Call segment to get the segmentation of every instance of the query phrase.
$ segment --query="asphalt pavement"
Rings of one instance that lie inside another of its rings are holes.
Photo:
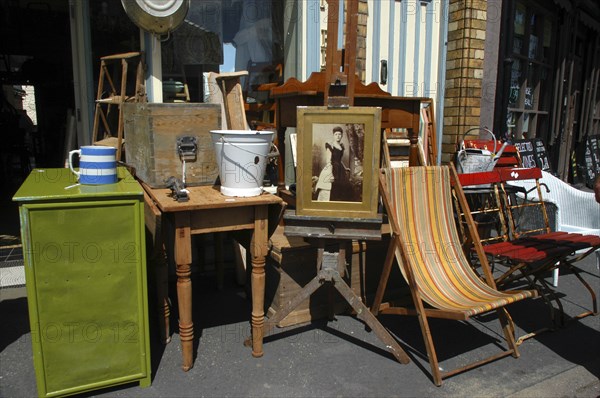
[[[410,364],[400,365],[366,326],[350,314],[339,314],[333,321],[319,320],[307,324],[281,329],[265,339],[263,358],[254,358],[242,342],[250,333],[249,323],[251,306],[246,289],[236,283],[233,268],[228,266],[223,290],[217,289],[214,271],[196,271],[193,275],[193,311],[196,334],[194,367],[188,372],[181,371],[181,352],[179,334],[175,328],[177,316],[176,305],[172,313],[172,341],[165,346],[159,342],[156,312],[151,313],[151,335],[152,385],[143,389],[133,383],[90,392],[84,396],[111,397],[444,397],[600,397],[600,316],[572,319],[583,310],[592,308],[590,296],[573,274],[561,274],[556,291],[561,298],[567,321],[564,327],[540,333],[522,341],[519,358],[507,357],[446,379],[440,388],[433,384],[417,319],[413,317],[381,316],[380,321],[398,340],[411,358]],[[25,288],[0,288],[0,397],[32,397],[37,395]],[[460,366],[484,355],[499,351],[503,341],[496,316],[492,313],[467,322],[431,320],[431,328],[441,367],[445,369]],[[540,298],[518,302],[508,307],[517,328],[517,338],[552,325],[547,305]],[[591,255],[580,263],[584,277],[600,296],[600,275],[596,255]],[[171,300],[176,304],[175,285],[171,283]]]

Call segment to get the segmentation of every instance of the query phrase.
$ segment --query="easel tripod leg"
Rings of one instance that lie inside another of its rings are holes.
[[[355,311],[358,318],[365,322],[370,327],[396,358],[396,359],[403,364],[407,364],[411,361],[405,351],[400,347],[398,343],[381,324],[353,291],[348,286],[345,282],[339,275],[334,275],[334,286],[342,295]]]
[[[322,285],[318,277],[314,277],[308,284],[304,286],[298,294],[280,310],[275,313],[273,317],[267,320],[264,324],[261,338],[268,336],[279,322],[283,320],[288,315],[307,298],[313,294]],[[252,338],[245,339],[244,345],[248,346],[252,346]]]

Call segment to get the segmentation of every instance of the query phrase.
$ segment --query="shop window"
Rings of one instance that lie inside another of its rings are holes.
[[[140,45],[140,38],[139,29],[130,19],[125,12],[120,0],[103,0],[101,1],[90,1],[89,4],[91,43],[91,53],[93,65],[93,80],[96,85],[98,81],[100,68],[100,58],[108,55],[139,51]],[[94,96],[97,90],[94,89]]]
[[[552,57],[554,39],[553,34],[555,23],[553,15],[529,2],[523,1],[517,1],[513,10],[512,21],[512,28],[508,37],[506,58],[510,63],[510,68],[503,90],[506,96],[504,113],[506,124],[503,128],[509,138],[516,139],[531,138],[544,136],[548,125],[547,121],[551,104],[549,97],[552,81],[548,78],[553,70]]]

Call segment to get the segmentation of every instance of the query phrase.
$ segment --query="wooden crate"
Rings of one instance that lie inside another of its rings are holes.
[[[165,180],[172,176],[182,179],[183,175],[183,163],[180,157],[177,139],[186,136],[196,137],[197,141],[197,149],[195,159],[186,161],[186,176],[185,181],[188,186],[209,185],[213,184],[218,176],[218,170],[213,146],[210,135],[210,130],[221,129],[221,110],[219,104],[189,103],[126,103],[124,107],[124,122],[126,161],[128,165],[134,168],[137,177],[154,188],[166,188]]]
[[[265,302],[268,309],[266,314],[270,317],[279,310],[305,286],[317,273],[316,265],[317,249],[307,243],[300,237],[290,237],[283,235],[283,226],[279,226],[271,238],[271,246],[266,264],[266,293]],[[362,299],[368,307],[371,303],[377,288],[386,253],[389,240],[389,234],[381,241],[352,241],[351,250],[347,250],[347,274],[346,279],[351,287]],[[310,322],[314,320],[326,318],[329,313],[328,301],[329,303],[328,289],[324,287],[320,289],[302,303],[277,325],[283,327]],[[407,292],[399,271],[394,264],[385,299],[390,299]],[[339,314],[347,312],[351,309],[337,291],[333,291],[334,313]]]

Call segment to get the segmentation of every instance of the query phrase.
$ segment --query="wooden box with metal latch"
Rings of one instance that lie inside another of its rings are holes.
[[[182,181],[187,186],[210,185],[215,183],[219,173],[209,131],[221,128],[221,109],[219,104],[189,103],[126,103],[124,107],[124,123],[126,163],[134,169],[137,178],[154,188],[165,188],[167,179],[173,176]]]

